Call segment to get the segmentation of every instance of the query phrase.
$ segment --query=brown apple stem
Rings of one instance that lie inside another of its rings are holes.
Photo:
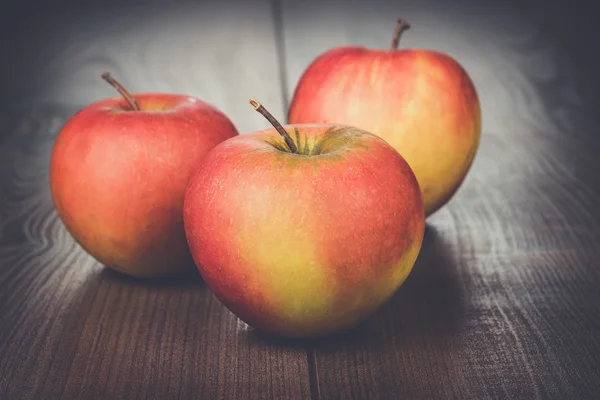
[[[250,99],[249,102],[254,108],[257,111],[261,114],[267,119],[283,138],[287,144],[290,149],[292,153],[298,153],[297,147],[292,139],[279,122],[273,117],[271,113],[267,110],[257,101],[253,99]]]
[[[135,111],[139,111],[140,109],[134,97],[117,81],[107,72],[104,72],[101,76],[102,78],[119,91],[119,92],[128,103],[130,105],[131,109]]]
[[[410,28],[410,24],[406,21],[402,19],[398,19],[397,24],[392,41],[392,48],[393,50],[398,49],[399,42],[401,36],[404,31]]]

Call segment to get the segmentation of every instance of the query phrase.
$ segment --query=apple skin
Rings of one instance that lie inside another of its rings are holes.
[[[239,318],[257,330],[282,337],[311,337],[337,333],[357,325],[390,298],[411,272],[421,247],[425,223],[423,202],[416,178],[405,160],[381,138],[353,127],[319,124],[284,126],[299,148],[299,154],[292,153],[278,133],[273,128],[242,135],[218,144],[191,176],[184,203],[184,223],[189,246],[200,273],[217,298]],[[306,156],[311,151],[320,153]]]
[[[205,157],[211,149],[221,142],[238,134],[236,128],[225,115],[212,106],[196,98],[182,95],[143,93],[134,96],[140,107],[139,112],[129,109],[125,100],[119,97],[102,100],[83,108],[67,122],[59,134],[53,148],[50,165],[50,187],[56,209],[66,228],[83,249],[106,266],[136,278],[150,278],[173,275],[194,270],[194,264],[188,249],[183,226],[183,201],[188,179],[193,167]]]
[[[410,165],[418,180],[422,191],[427,217],[446,204],[459,188],[471,166],[478,148],[481,132],[481,115],[479,99],[473,83],[467,73],[458,62],[446,54],[426,49],[400,49],[380,50],[361,47],[343,47],[330,50],[317,57],[303,73],[294,93],[288,115],[289,124],[308,123],[340,123],[355,126],[380,136],[399,152]]]

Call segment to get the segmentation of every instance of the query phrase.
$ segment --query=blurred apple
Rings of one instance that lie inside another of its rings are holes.
[[[331,49],[314,60],[304,72],[295,90],[288,115],[288,123],[338,123],[352,125],[380,136],[396,149],[408,162],[418,179],[424,200],[426,216],[430,215],[444,205],[458,190],[473,162],[479,143],[481,128],[480,104],[474,85],[469,76],[459,63],[447,54],[426,49],[397,49],[400,35],[409,25],[400,19],[390,49],[370,49],[356,46]]]
[[[288,125],[283,127],[255,100],[250,103],[271,121],[275,128],[244,134],[228,140],[215,147],[190,178],[184,205],[184,220],[188,243],[201,275],[218,298],[239,318],[256,329],[276,335],[291,337],[319,336],[343,331],[358,324],[390,298],[408,276],[420,251],[424,230],[424,213],[421,195],[415,176],[403,158],[381,138],[353,127],[328,124]]]
[[[50,166],[50,187],[58,214],[73,237],[88,253],[106,266],[135,277],[154,277],[178,274],[195,268],[185,238],[182,210],[185,190],[191,170],[217,144],[236,135],[237,131],[231,121],[219,110],[195,97],[171,94],[150,93],[131,95],[106,72],[102,77],[117,88],[123,96],[100,101],[86,107],[73,116],[61,130],[54,145]]]

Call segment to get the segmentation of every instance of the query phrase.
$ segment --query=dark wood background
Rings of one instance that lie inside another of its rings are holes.
[[[574,399],[597,398],[600,387],[600,188],[599,53],[597,26],[592,9],[584,2],[440,1],[368,1],[317,0],[177,2],[106,1],[87,4],[70,0],[48,2],[4,1],[0,19],[1,86],[0,108],[0,399],[108,398],[297,399],[343,398]],[[390,302],[358,329],[340,337],[306,341],[278,340],[247,329],[215,298],[197,275],[161,282],[135,281],[103,268],[75,244],[56,215],[50,197],[47,174],[50,151],[60,127],[81,106],[116,93],[98,77],[106,69],[134,91],[167,91],[200,96],[226,112],[242,133],[267,126],[247,103],[248,96],[257,98],[282,121],[298,77],[315,56],[334,45],[357,44],[386,48],[398,16],[414,25],[402,38],[403,47],[427,47],[450,53],[465,66],[478,87],[483,109],[483,134],[480,150],[465,184],[451,202],[428,221],[424,244],[414,271]]]

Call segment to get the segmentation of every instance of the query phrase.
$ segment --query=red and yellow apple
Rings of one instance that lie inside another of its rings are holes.
[[[405,160],[381,138],[353,127],[331,124],[306,124],[281,126],[275,121],[275,128],[239,135],[216,146],[190,177],[184,205],[184,224],[190,249],[200,273],[215,295],[239,318],[255,329],[275,335],[290,337],[308,337],[337,333],[357,325],[389,299],[405,280],[413,267],[422,243],[425,222],[422,198],[416,178]],[[250,102],[273,123],[274,119],[257,102]]]
[[[322,54],[311,63],[300,78],[291,102],[288,117],[289,124],[310,123],[339,123],[355,126],[382,137],[404,157],[417,177],[423,196],[427,217],[446,204],[459,188],[472,164],[479,144],[481,129],[481,116],[479,99],[473,83],[466,71],[458,62],[447,54],[426,49],[397,49],[400,33],[409,26],[400,20],[390,49],[371,49],[355,46],[335,48]]]
[[[135,277],[145,278],[173,275],[195,269],[185,237],[182,210],[185,190],[192,168],[205,157],[211,149],[221,142],[238,134],[232,122],[219,110],[195,97],[171,94],[147,93],[130,95],[107,74],[102,76],[121,91],[124,97],[109,98],[87,106],[72,117],[61,130],[54,145],[50,166],[50,187],[57,212],[72,237],[92,256],[106,266]]]

